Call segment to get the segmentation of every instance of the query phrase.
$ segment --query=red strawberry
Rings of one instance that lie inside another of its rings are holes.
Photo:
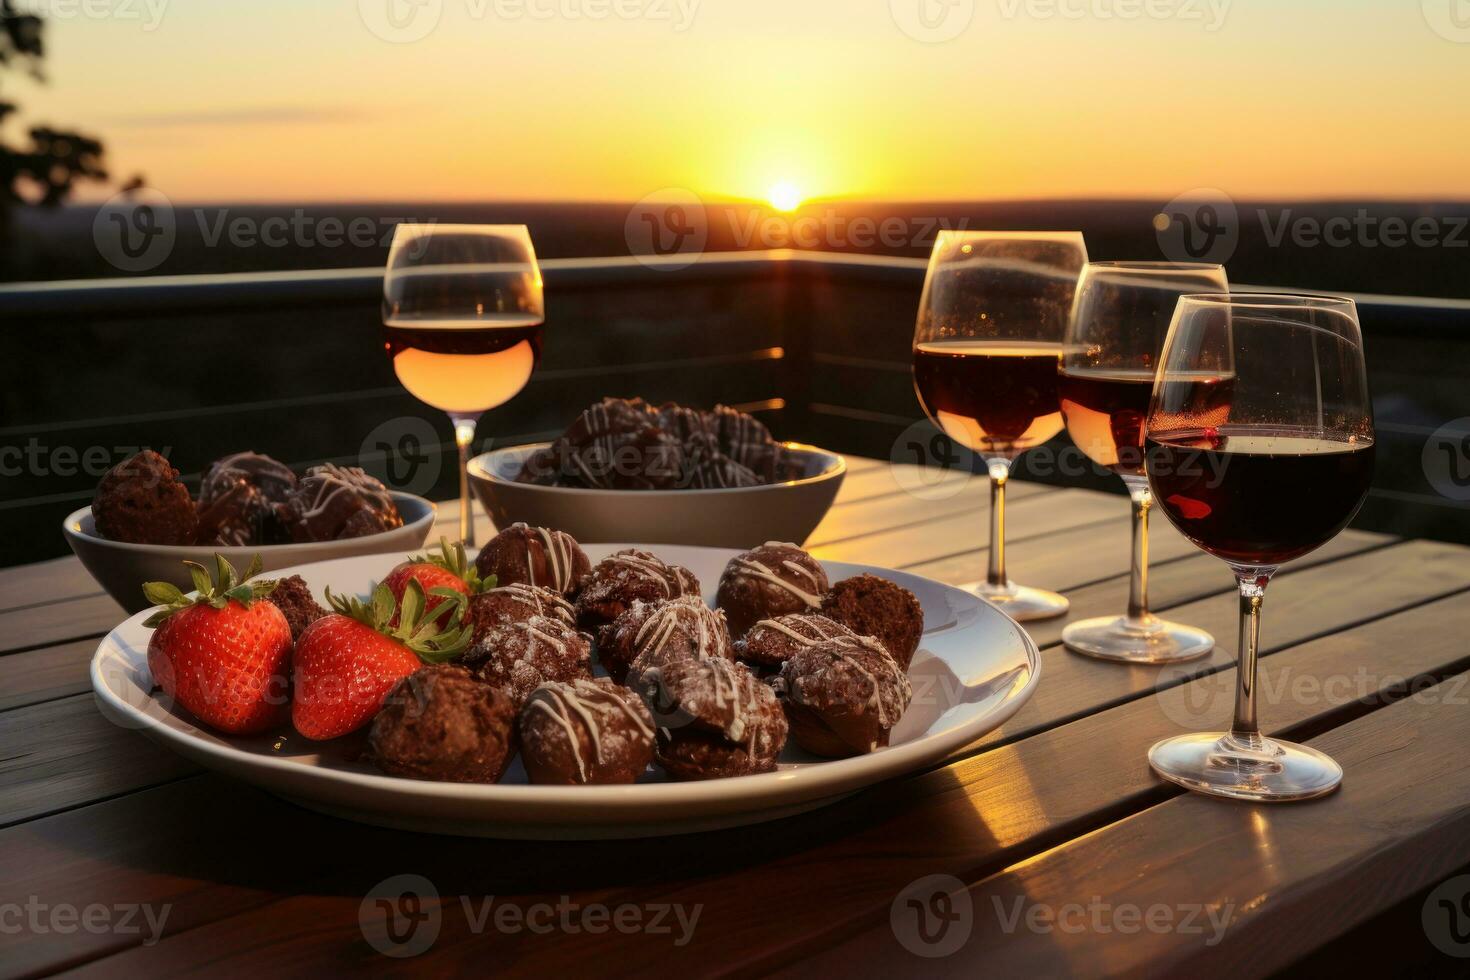
[[[409,581],[417,581],[430,596],[425,613],[436,611],[446,600],[444,596],[431,595],[434,589],[449,589],[468,597],[494,586],[494,575],[487,584],[482,581],[476,567],[468,562],[462,542],[451,547],[446,538],[440,537],[440,555],[414,556],[394,567],[383,581],[397,602],[401,604]],[[435,621],[442,628],[448,628],[449,614],[447,610],[437,616]]]
[[[144,584],[145,597],[166,607],[147,619],[145,625],[156,629],[148,644],[148,664],[155,682],[166,694],[206,724],[228,734],[260,733],[283,721],[286,714],[291,637],[288,623],[278,608],[264,599],[275,583],[247,581],[261,570],[258,555],[242,579],[224,557],[215,555],[219,580],[213,582],[204,566],[187,561],[199,594],[188,598],[173,584],[158,582]]]
[[[324,740],[347,734],[372,721],[393,684],[425,663],[450,661],[468,646],[472,632],[462,621],[466,601],[464,595],[450,588],[436,588],[427,594],[415,577],[408,578],[401,607],[384,583],[375,588],[371,603],[326,593],[334,612],[310,624],[299,637],[294,655],[294,695],[291,714],[296,729],[309,739]],[[425,617],[430,594],[450,603],[448,627],[440,628],[433,617]]]

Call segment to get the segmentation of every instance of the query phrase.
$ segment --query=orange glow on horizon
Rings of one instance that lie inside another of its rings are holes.
[[[1315,3],[1230,4],[1216,28],[1182,18],[1052,17],[978,3],[971,23],[955,37],[934,44],[906,35],[887,3],[854,4],[838,0],[669,0],[689,22],[620,17],[497,18],[495,5],[444,3],[438,27],[411,43],[388,42],[365,27],[357,3],[313,5],[263,0],[253,5],[169,5],[153,30],[121,19],[49,18],[44,86],[15,74],[5,94],[22,108],[8,123],[12,137],[34,123],[77,128],[106,142],[108,167],[119,180],[138,172],[173,202],[448,201],[632,201],[675,187],[708,199],[764,201],[786,212],[810,200],[946,201],[1099,197],[1167,201],[1192,188],[1217,187],[1238,200],[1343,198],[1470,199],[1470,131],[1460,124],[1470,48],[1435,33],[1415,3],[1334,6],[1329,44]],[[81,190],[87,199],[110,196],[116,181]]]

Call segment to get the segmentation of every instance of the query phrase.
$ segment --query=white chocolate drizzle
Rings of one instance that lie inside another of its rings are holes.
[[[542,684],[533,691],[527,702],[527,710],[539,709],[558,724],[565,734],[578,771],[579,780],[585,784],[588,779],[587,766],[580,749],[580,742],[572,722],[573,713],[582,722],[592,744],[594,756],[597,763],[603,763],[603,748],[602,729],[597,718],[594,703],[611,704],[624,713],[645,736],[652,739],[653,731],[651,724],[617,693],[588,680],[578,679],[566,684]]]
[[[573,585],[574,566],[573,553],[574,541],[566,532],[539,527],[531,527],[523,522],[517,522],[506,530],[534,531],[537,538],[525,534],[526,549],[525,560],[530,586],[538,585],[560,593],[568,591]],[[535,570],[536,566],[533,543],[536,539],[540,540],[551,580],[543,585],[536,582]]]
[[[694,643],[694,652],[697,659],[707,659],[717,653],[719,634],[716,616],[698,597],[684,596],[661,605],[641,624],[634,638],[635,657],[660,655],[676,632],[692,617],[694,629],[687,632]]]
[[[315,481],[315,494],[309,507],[301,515],[308,519],[322,514],[340,494],[351,493],[367,498],[375,510],[386,511],[392,507],[392,499],[385,487],[359,467],[343,467],[330,462],[311,468],[308,472],[306,481]]]
[[[575,612],[573,606],[561,595],[545,588],[525,583],[513,583],[489,590],[488,595],[505,595],[535,609],[535,615],[562,622],[569,627],[575,624]]]
[[[745,555],[740,555],[730,561],[737,575],[742,574],[766,581],[783,589],[799,599],[810,608],[820,607],[820,596],[784,579],[763,563]],[[809,580],[813,588],[820,588],[820,582],[815,573],[789,559],[784,559],[783,565],[799,572]]]

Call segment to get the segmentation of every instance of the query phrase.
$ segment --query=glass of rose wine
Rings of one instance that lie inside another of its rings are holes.
[[[1079,275],[1088,258],[1081,232],[989,232],[943,231],[936,240],[927,269],[913,343],[915,392],[928,416],[947,436],[985,459],[991,484],[991,540],[986,580],[966,587],[1021,622],[1064,614],[1070,605],[1063,595],[1011,583],[1006,573],[1004,493],[1012,464],[1019,455],[1059,434],[1063,424],[1057,396],[1057,376],[1063,334],[1068,322]]]
[[[1148,481],[1161,508],[1175,527],[1201,549],[1227,562],[1238,581],[1240,617],[1237,690],[1233,722],[1228,732],[1191,734],[1163,740],[1149,750],[1150,765],[1161,777],[1206,794],[1256,801],[1285,801],[1312,798],[1333,791],[1343,774],[1336,761],[1314,748],[1262,736],[1257,721],[1257,667],[1262,605],[1267,585],[1280,565],[1318,548],[1339,533],[1356,514],[1369,488],[1374,468],[1374,429],[1358,314],[1352,299],[1274,294],[1186,295],[1179,301],[1161,357],[1145,428]],[[1213,378],[1226,373],[1235,378],[1227,412],[1220,413]]]
[[[1160,350],[1180,296],[1188,293],[1223,292],[1229,289],[1223,265],[1163,262],[1094,262],[1084,268],[1064,342],[1059,383],[1059,405],[1072,441],[1094,462],[1111,470],[1125,482],[1132,502],[1132,555],[1128,606],[1125,614],[1084,619],[1067,625],[1062,634],[1065,646],[1079,653],[1114,662],[1151,663],[1177,662],[1205,655],[1213,649],[1214,638],[1202,629],[1161,620],[1150,612],[1147,597],[1148,553],[1148,515],[1153,503],[1144,468],[1144,420],[1148,412]],[[1199,377],[1199,395],[1213,394],[1213,401],[1201,404],[1200,425],[1219,424],[1228,412],[1232,378],[1212,373]]]
[[[395,230],[384,278],[383,317],[386,349],[400,383],[418,399],[447,413],[453,422],[459,462],[460,504],[460,539],[468,546],[474,546],[474,525],[467,465],[479,415],[509,401],[525,387],[540,357],[544,316],[542,279],[529,233],[525,225],[400,224]]]

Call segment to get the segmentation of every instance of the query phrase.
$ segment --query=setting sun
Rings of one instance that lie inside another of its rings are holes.
[[[767,198],[770,204],[778,210],[785,212],[794,211],[802,202],[802,196],[799,189],[789,182],[783,181],[772,186],[767,193]]]

